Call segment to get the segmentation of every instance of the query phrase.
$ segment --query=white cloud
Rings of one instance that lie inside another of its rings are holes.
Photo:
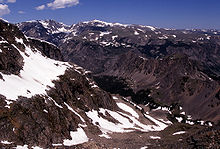
[[[41,10],[45,9],[45,5],[42,5],[35,8],[37,10]]]
[[[54,0],[53,2],[49,3],[47,3],[45,7],[45,5],[42,5],[35,8],[38,10],[42,10],[46,8],[46,6],[49,8],[54,10],[55,9],[59,9],[64,8],[71,7],[75,5],[78,5],[79,4],[79,0]]]
[[[10,11],[8,7],[8,5],[4,4],[0,4],[0,16],[2,16],[10,13]]]
[[[50,3],[47,4],[48,7],[52,9],[58,9],[62,8],[71,7],[71,6],[79,4],[79,0],[55,0],[54,2]]]
[[[17,1],[15,0],[7,0],[8,3],[15,3]]]
[[[19,14],[24,14],[26,12],[22,11],[18,11]]]

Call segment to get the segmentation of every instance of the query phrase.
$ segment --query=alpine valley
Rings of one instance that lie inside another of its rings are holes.
[[[150,148],[154,149],[163,148],[167,149],[176,148],[188,149],[193,148],[219,148],[220,142],[220,32],[216,30],[184,30],[166,29],[140,25],[128,25],[117,23],[109,23],[97,20],[83,22],[69,26],[52,20],[37,20],[13,24],[1,19],[0,24],[0,148],[5,149],[15,148],[20,149],[39,149],[43,148],[66,149],[80,148],[93,149],[114,148],[143,149]]]

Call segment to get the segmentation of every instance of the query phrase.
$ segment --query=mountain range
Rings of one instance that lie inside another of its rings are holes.
[[[117,23],[109,23],[97,20],[79,23],[69,26],[49,20],[43,21],[36,21],[20,23],[18,27],[23,31],[26,36],[42,39],[57,45],[66,61],[72,62],[92,72],[94,79],[101,88],[111,93],[118,94],[125,96],[135,96],[136,93],[143,92],[148,96],[140,100],[132,99],[138,103],[147,104],[148,100],[153,100],[157,103],[168,106],[175,103],[180,104],[187,113],[197,119],[203,119],[217,122],[219,118],[218,108],[219,102],[220,51],[220,32],[216,30],[184,30],[164,29],[156,28],[151,26],[133,25],[125,25]],[[117,89],[118,83],[124,86]]]
[[[118,148],[215,148],[219,146],[220,133],[219,128],[220,115],[219,111],[220,97],[220,32],[216,30],[183,30],[165,29],[140,25],[126,25],[118,23],[109,23],[97,20],[83,22],[69,26],[52,20],[41,20],[31,21],[13,24],[0,19],[0,105],[0,148]]]

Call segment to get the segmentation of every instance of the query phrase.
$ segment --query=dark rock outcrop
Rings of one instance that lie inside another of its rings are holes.
[[[49,58],[61,61],[64,61],[63,57],[59,48],[56,46],[50,43],[45,42],[47,41],[42,41],[38,39],[30,38],[27,39],[32,43],[30,44],[34,45],[39,51],[43,52],[41,53],[43,54]]]

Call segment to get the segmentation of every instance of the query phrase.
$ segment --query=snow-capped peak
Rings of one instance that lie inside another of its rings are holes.
[[[10,23],[8,21],[2,18],[0,18],[0,20],[5,21],[3,22]]]
[[[57,22],[53,20],[30,20],[32,21],[28,21],[21,23],[17,24],[19,27],[24,24],[28,23],[41,24],[43,28],[45,28],[46,29],[48,33],[52,34],[59,33],[70,33],[71,31],[71,26],[65,24],[61,22]]]
[[[82,24],[90,24],[95,25],[100,27],[109,26],[111,27],[116,26],[126,27],[131,26],[127,24],[115,23],[110,23],[102,21],[95,19],[96,20],[82,22]]]
[[[48,31],[49,32],[53,34],[55,33],[59,33],[64,32],[64,33],[68,33],[72,32],[70,30],[70,26],[67,25],[61,22],[57,22],[52,20],[40,20],[39,23],[40,23],[44,26],[43,27],[47,29]]]

